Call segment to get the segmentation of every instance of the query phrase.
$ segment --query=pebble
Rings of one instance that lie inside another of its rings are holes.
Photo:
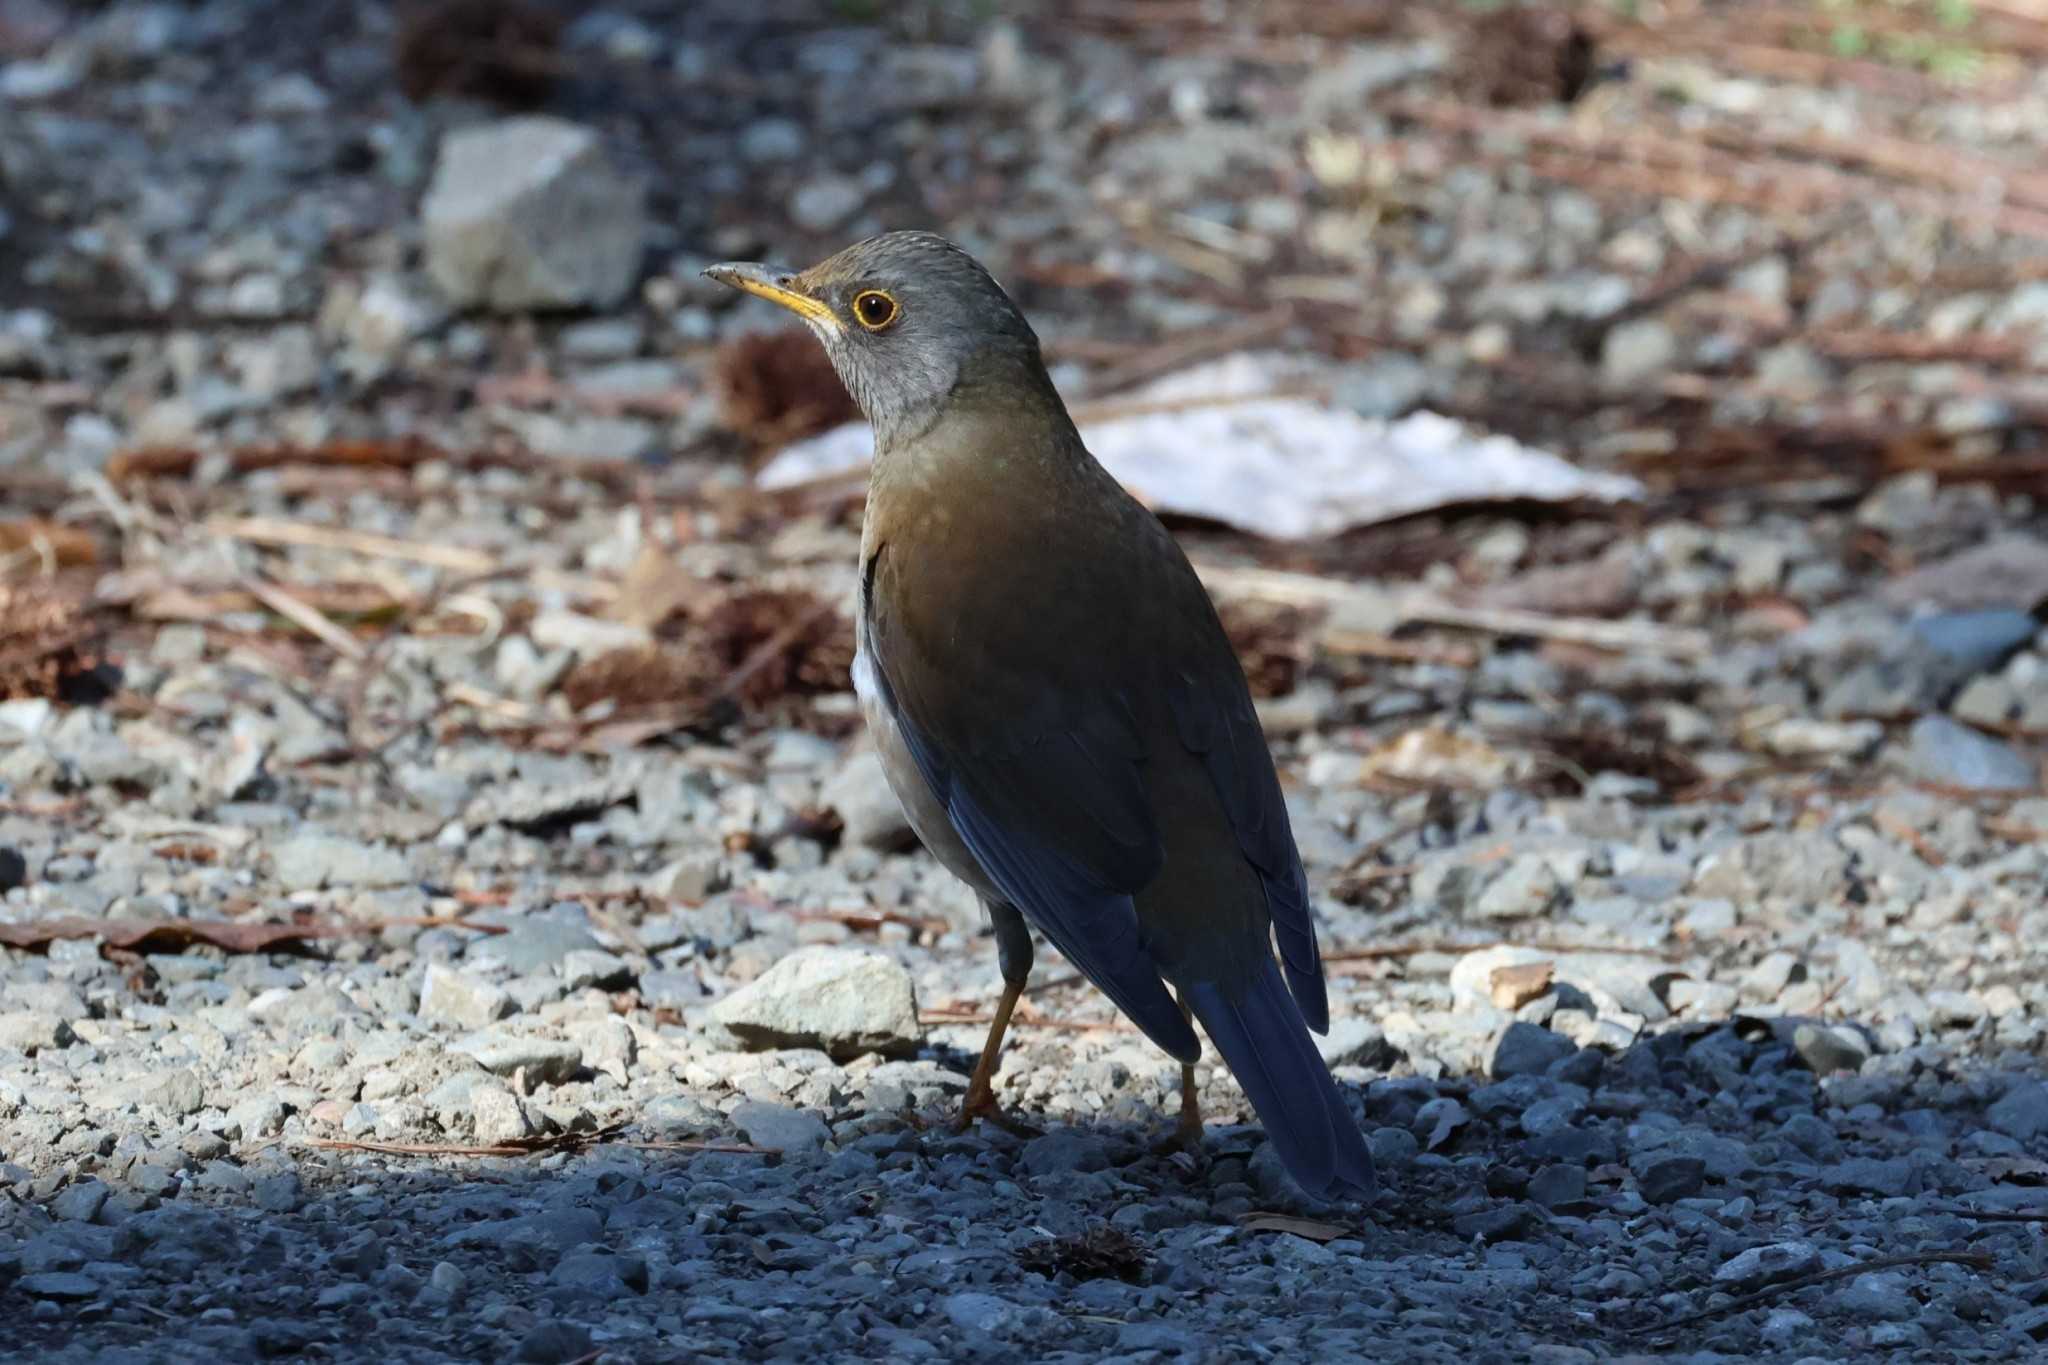
[[[1913,775],[1924,781],[1981,791],[2029,791],[2038,789],[2041,777],[2034,765],[2007,744],[1941,715],[1925,715],[1913,724],[1910,737],[1910,758]]]
[[[1489,1073],[1497,1079],[1539,1074],[1578,1051],[1572,1041],[1540,1026],[1517,1020],[1505,1029],[1493,1051]]]
[[[777,1152],[805,1152],[822,1148],[830,1138],[830,1131],[823,1121],[814,1114],[779,1104],[746,1101],[735,1107],[729,1116],[744,1141]]]
[[[921,1038],[913,981],[901,965],[885,954],[865,949],[813,946],[786,955],[755,980],[713,1006],[711,1017],[750,1045],[762,1048],[815,1047],[843,1060],[868,1052],[895,1055],[909,1053]]]
[[[451,303],[505,311],[611,305],[622,299],[638,274],[646,233],[641,188],[613,167],[597,132],[557,118],[530,116],[452,131],[446,136],[421,209],[428,273]]]
[[[419,1010],[421,1018],[471,1029],[481,1028],[515,1011],[516,1006],[511,996],[503,989],[468,973],[435,963],[428,966],[421,991]]]

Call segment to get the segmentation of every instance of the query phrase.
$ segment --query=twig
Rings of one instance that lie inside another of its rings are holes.
[[[560,1151],[575,1151],[600,1144],[646,1150],[696,1151],[764,1155],[775,1154],[772,1149],[747,1144],[710,1142],[634,1140],[617,1138],[627,1125],[622,1121],[588,1132],[567,1132],[497,1144],[466,1145],[462,1144],[394,1143],[348,1139],[304,1138],[306,1145],[325,1149],[361,1151],[387,1155],[439,1157],[509,1157],[543,1155]]]
[[[1228,354],[1268,340],[1286,329],[1293,321],[1293,310],[1284,306],[1253,317],[1233,327],[1207,332],[1197,332],[1160,344],[1099,376],[1094,387],[1099,394],[1128,388],[1211,357]]]
[[[2022,1210],[1979,1210],[1962,1206],[1936,1205],[1931,1208],[1932,1212],[1944,1213],[1986,1222],[2033,1223],[2048,1223],[2048,1209]]]
[[[1336,963],[1396,959],[1432,953],[1463,956],[1471,953],[1506,947],[1522,948],[1560,956],[1575,955],[1595,955],[1637,957],[1677,964],[1687,960],[1681,955],[1624,947],[1540,941],[1465,943],[1438,940],[1394,945],[1378,945],[1323,953],[1324,963]]]
[[[1517,635],[1575,643],[1618,652],[1653,653],[1682,658],[1704,658],[1712,652],[1713,640],[1707,632],[1649,622],[1549,616],[1538,612],[1470,607],[1441,602],[1424,601],[1411,604],[1406,613],[1410,621],[1470,629],[1492,634]]]
[[[375,533],[278,519],[216,517],[206,522],[202,529],[207,533],[265,545],[288,545],[348,550],[363,556],[414,562],[468,574],[487,573],[497,567],[496,559],[482,552],[428,542],[410,541]]]
[[[1102,1022],[1061,1019],[1042,1016],[1024,1017],[1012,1015],[1010,1027],[1031,1027],[1073,1032],[1111,1031],[1134,1032],[1136,1027],[1119,1018]],[[941,1025],[972,1024],[988,1024],[994,1021],[994,1014],[939,1007],[920,1011],[919,1023]]]
[[[359,661],[366,657],[367,651],[362,642],[339,626],[317,609],[279,588],[252,575],[242,579],[242,587],[264,605],[298,626],[350,660]]]
[[[1988,1273],[1994,1270],[1996,1264],[1990,1256],[1977,1253],[1957,1253],[1935,1252],[1881,1258],[1821,1271],[1780,1282],[1753,1293],[1737,1297],[1726,1303],[1667,1322],[1637,1329],[1630,1334],[1638,1336],[1666,1332],[1750,1308],[1785,1294],[1826,1283],[1884,1269],[1953,1264]]]

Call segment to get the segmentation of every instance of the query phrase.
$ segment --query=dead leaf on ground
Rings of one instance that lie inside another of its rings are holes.
[[[1142,1283],[1149,1259],[1143,1245],[1119,1228],[1109,1224],[1097,1224],[1078,1235],[1033,1243],[1021,1248],[1015,1255],[1020,1268],[1053,1278],[1064,1271],[1078,1280],[1113,1278],[1129,1283]]]
[[[855,419],[859,412],[817,340],[805,328],[737,337],[720,347],[713,362],[713,384],[718,395],[721,420],[727,428],[757,445],[774,446],[811,436]]]
[[[532,109],[548,101],[561,65],[558,49],[564,21],[553,12],[518,0],[441,0],[413,5],[404,16],[394,41],[394,62],[399,88],[416,104],[437,95],[468,96],[514,110]]]
[[[1510,758],[1482,741],[1436,726],[1423,726],[1403,733],[1365,757],[1365,776],[1431,786],[1472,787],[1494,786],[1508,779],[1514,766]]]
[[[683,568],[670,554],[650,543],[645,545],[623,576],[612,614],[622,622],[653,630],[711,598],[716,590],[702,579]]]
[[[106,660],[101,650],[106,630],[79,592],[40,581],[0,587],[0,700],[44,699],[66,701],[89,699],[101,690],[96,680]]]
[[[0,522],[0,555],[22,554],[47,563],[52,568],[82,567],[96,563],[99,557],[97,540],[86,530],[39,519]]]
[[[1347,1226],[1279,1213],[1255,1212],[1240,1216],[1239,1228],[1246,1232],[1269,1232],[1289,1234],[1321,1243],[1326,1243],[1352,1234],[1353,1230]]]
[[[99,938],[109,947],[134,951],[181,951],[201,943],[237,953],[264,952],[280,946],[376,932],[381,926],[373,923],[304,922],[300,923],[146,920],[102,920],[79,917],[0,923],[0,945],[34,951],[46,950],[54,941]]]
[[[1684,789],[1702,781],[1702,771],[1684,751],[1652,735],[1590,727],[1528,736],[1526,740],[1549,754],[1555,764],[1544,786],[1566,794],[1576,792],[1592,774],[1611,772],[1652,781],[1663,793]]]
[[[1292,606],[1246,598],[1229,600],[1219,606],[1219,614],[1228,637],[1241,662],[1254,697],[1267,699],[1285,696],[1294,691],[1311,658],[1310,631],[1317,614]]]

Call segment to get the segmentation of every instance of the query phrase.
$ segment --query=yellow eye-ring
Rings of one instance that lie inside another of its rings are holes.
[[[862,327],[871,332],[878,332],[890,326],[899,316],[898,302],[889,294],[879,290],[864,290],[855,297],[852,303],[853,315]]]

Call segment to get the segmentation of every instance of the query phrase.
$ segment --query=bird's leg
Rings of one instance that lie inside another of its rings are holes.
[[[1004,987],[979,1060],[970,1080],[956,1127],[961,1132],[972,1126],[976,1119],[985,1119],[1018,1135],[1033,1135],[1038,1131],[1008,1115],[997,1103],[992,1085],[1005,1033],[1028,978],[1034,954],[1029,929],[1020,912],[1006,903],[988,899],[986,903],[997,936],[999,961]]]
[[[1199,1151],[1204,1134],[1194,1064],[1184,1062],[1181,1067],[1181,1103],[1179,1116],[1174,1133],[1156,1145],[1155,1150],[1162,1153],[1177,1151]],[[1176,998],[1186,1019],[1192,1027],[1193,1015],[1183,996],[1176,990]]]

